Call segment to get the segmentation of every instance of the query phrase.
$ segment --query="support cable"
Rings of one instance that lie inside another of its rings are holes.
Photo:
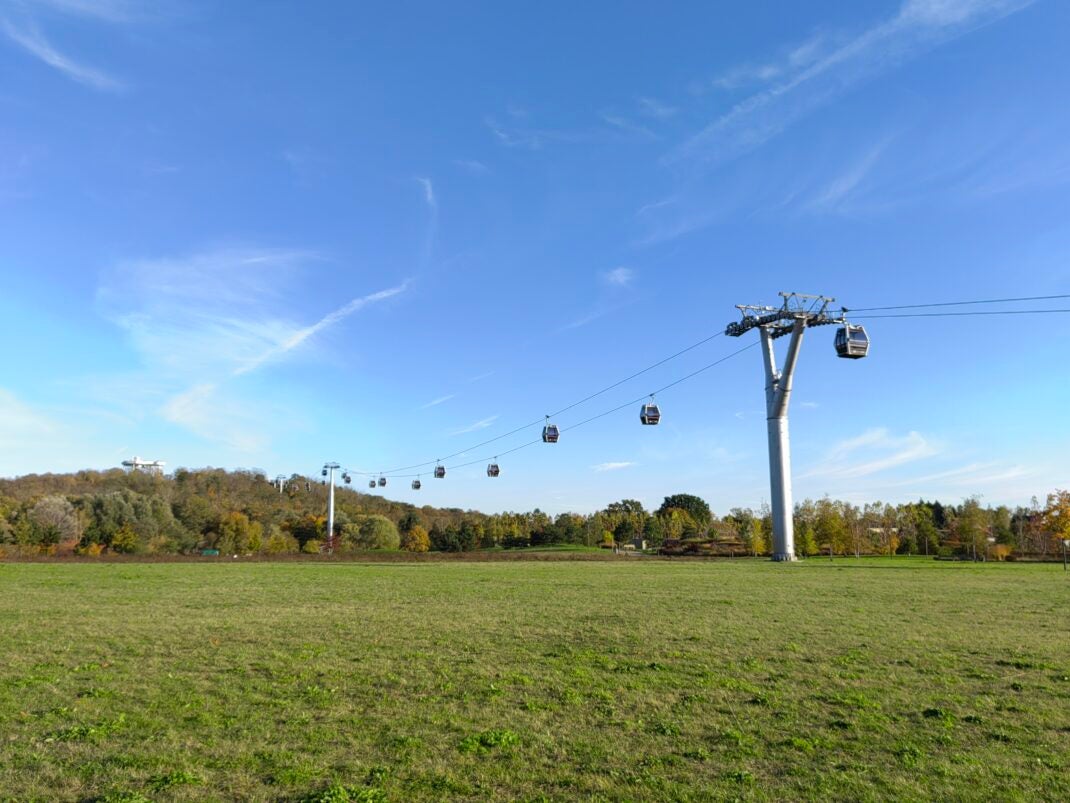
[[[573,430],[641,402],[653,395],[659,394],[693,378],[759,345],[758,343],[752,343],[675,380],[651,393],[646,393],[636,398],[566,427],[561,428],[562,432]],[[540,438],[525,443],[508,450],[464,463],[444,467],[449,471],[472,466],[516,452],[543,442]],[[407,478],[419,476],[415,474],[395,474],[392,478]]]
[[[906,310],[1068,299],[1070,294],[926,303],[862,308],[842,308],[856,320],[891,318],[952,317],[975,316],[1052,314],[1070,313],[1070,308],[1015,310],[988,310],[933,312],[893,312],[900,310]],[[545,422],[547,416],[542,416],[530,422],[441,458],[379,472],[365,471],[350,471],[353,476],[391,476],[397,478],[419,477],[421,474],[402,474],[401,472],[442,464],[444,460],[463,456],[474,450],[498,441]],[[547,417],[556,417],[592,400],[725,334],[719,331],[688,346],[642,369],[552,413]],[[656,390],[654,394],[663,392],[759,344],[754,343],[715,361]],[[567,427],[563,427],[562,431],[572,430],[642,401],[652,394],[645,395]],[[498,453],[491,458],[507,455],[540,443],[540,438]],[[481,459],[446,467],[452,470],[481,463],[490,458]],[[860,312],[890,313],[856,316]]]
[[[848,313],[861,312],[895,310],[913,309],[939,307],[975,305],[1035,301],[1053,300],[1070,298],[1070,294],[1010,298],[1003,298],[983,300],[959,301],[902,305],[862,308],[844,308]]]
[[[1070,308],[1055,308],[1051,309],[1017,310],[993,310],[957,312],[921,313],[898,313],[856,316],[851,316],[852,320],[862,320],[886,318],[950,317],[975,316],[1016,315],[1052,314],[1057,313],[1070,313]]]
[[[556,411],[549,414],[550,417],[555,417],[596,398],[626,383],[723,335],[723,331],[718,331],[626,377]],[[354,475],[367,476],[377,476],[381,474],[397,476],[404,476],[397,473],[438,464],[445,460],[460,456],[545,422],[546,415],[517,427],[507,432],[438,459],[396,468],[381,472],[349,472]]]

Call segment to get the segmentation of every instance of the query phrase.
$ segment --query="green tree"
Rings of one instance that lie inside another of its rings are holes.
[[[989,531],[989,518],[976,496],[966,500],[959,510],[956,520],[955,533],[965,553],[976,559],[983,559],[986,553],[987,543],[987,538]]]
[[[752,524],[744,540],[744,543],[748,551],[754,556],[766,554],[768,550],[768,538],[769,532],[765,517],[752,519]]]
[[[295,538],[287,534],[277,524],[272,524],[268,530],[267,537],[264,543],[263,549],[266,554],[276,555],[280,554],[298,552],[301,546]]]
[[[218,516],[210,501],[206,498],[198,495],[192,495],[184,498],[175,505],[174,513],[176,517],[185,527],[199,536],[215,529]]]
[[[137,533],[129,523],[123,525],[112,535],[110,546],[113,551],[120,553],[132,553],[138,550],[139,545]]]
[[[359,535],[361,548],[372,550],[398,550],[400,543],[400,538],[396,526],[386,517],[379,515],[370,515],[360,522],[360,530]]]
[[[245,513],[232,511],[220,517],[219,524],[219,537],[217,545],[220,550],[227,554],[246,554],[260,550],[263,530],[261,523],[251,521]]]
[[[684,511],[701,527],[707,527],[713,518],[708,504],[699,497],[689,494],[674,494],[665,498],[657,513],[661,515],[674,508]]]
[[[646,521],[643,533],[643,537],[651,547],[659,547],[663,544],[665,537],[665,528],[662,517],[657,516],[649,516]]]
[[[832,551],[837,554],[845,554],[849,549],[850,541],[845,521],[838,506],[827,497],[816,502],[816,513],[814,525],[814,535],[816,543],[819,549],[827,549],[831,547]]]
[[[797,554],[806,557],[812,556],[818,553],[818,546],[815,534],[814,526],[808,521],[804,521],[797,531],[795,541],[795,549]]]

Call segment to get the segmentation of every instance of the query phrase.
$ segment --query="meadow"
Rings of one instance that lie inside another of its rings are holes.
[[[790,566],[747,560],[696,562],[632,558],[618,561],[375,563],[0,563],[0,800],[529,800],[1070,799],[1070,581],[1059,565],[937,563],[918,559],[811,560]]]

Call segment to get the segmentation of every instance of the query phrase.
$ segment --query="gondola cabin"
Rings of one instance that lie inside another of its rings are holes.
[[[444,478],[446,473],[446,468],[440,465],[435,467],[434,472],[434,478]]]
[[[413,490],[420,490],[422,486],[420,479],[416,479],[412,481],[411,486]]]
[[[487,467],[487,477],[498,477],[500,473],[500,469],[498,463],[490,463]]]
[[[381,476],[378,480],[378,483],[379,487],[385,487],[387,484],[387,480],[386,478]]]
[[[369,488],[373,489],[376,488],[376,484],[375,480],[370,480],[369,483]]]
[[[546,443],[557,443],[560,435],[560,430],[556,424],[549,423],[544,426],[542,433],[542,440]]]
[[[835,339],[835,347],[839,357],[847,359],[861,359],[868,355],[870,342],[865,328],[860,325],[848,324],[838,329]]]
[[[651,402],[642,405],[640,413],[640,420],[643,425],[657,425],[660,421],[661,415],[659,407],[656,403]]]
[[[350,484],[352,479],[350,475],[346,474],[342,476],[345,484]]]

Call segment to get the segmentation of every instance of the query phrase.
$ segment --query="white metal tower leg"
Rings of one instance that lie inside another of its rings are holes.
[[[772,561],[792,561],[796,559],[794,546],[793,523],[793,508],[790,467],[790,453],[788,421],[786,417],[767,419],[768,431],[771,492],[771,501],[773,524],[773,548]]]
[[[333,549],[334,519],[334,498],[335,494],[334,469],[332,466],[329,471],[329,498],[328,511],[327,536],[327,544]]]
[[[805,330],[805,321],[797,320],[793,327],[783,373],[777,371],[772,334],[765,326],[760,329],[766,378],[767,418],[771,500],[773,524],[773,560],[779,562],[796,560],[793,529],[793,505],[791,479],[788,416],[792,380]]]

